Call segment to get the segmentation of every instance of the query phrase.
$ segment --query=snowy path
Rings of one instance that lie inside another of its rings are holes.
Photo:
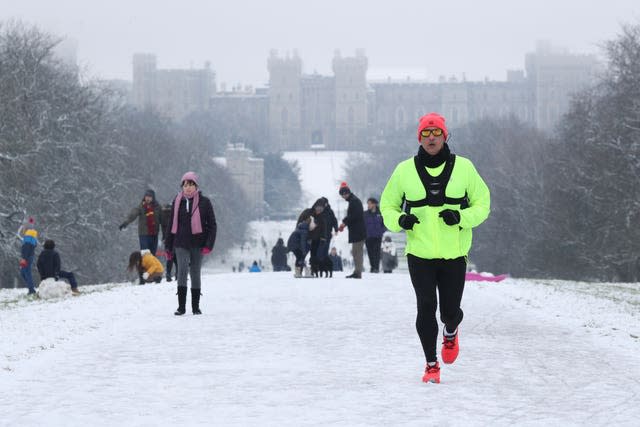
[[[296,280],[284,273],[208,275],[205,279],[201,316],[174,317],[176,299],[173,285],[121,286],[57,302],[8,303],[0,306],[0,425],[417,425],[636,425],[640,414],[640,323],[637,316],[640,300],[637,285],[589,285],[567,282],[540,282],[509,279],[498,284],[468,283],[464,299],[465,320],[461,327],[461,354],[456,364],[442,368],[442,385],[420,383],[424,364],[414,328],[414,296],[407,275],[368,275],[361,281],[334,279]]]

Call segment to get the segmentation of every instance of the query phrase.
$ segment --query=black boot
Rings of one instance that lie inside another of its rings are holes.
[[[192,311],[194,315],[197,315],[202,314],[199,307],[199,303],[201,294],[201,290],[199,289],[191,288],[192,304]]]
[[[175,313],[173,314],[178,315],[184,315],[186,311],[185,307],[186,303],[187,289],[186,285],[185,287],[178,286],[177,291],[179,306]]]

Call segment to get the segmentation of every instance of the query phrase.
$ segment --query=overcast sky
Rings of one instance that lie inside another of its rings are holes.
[[[17,18],[78,41],[78,60],[96,77],[130,79],[133,52],[157,53],[159,68],[199,68],[208,59],[217,74],[217,80],[231,85],[239,83],[261,86],[268,81],[266,62],[270,49],[274,48],[283,53],[297,48],[303,61],[303,71],[331,75],[331,60],[336,47],[346,56],[353,54],[356,48],[364,48],[369,59],[370,77],[379,77],[389,73],[398,78],[410,71],[413,76],[435,81],[441,75],[466,75],[468,80],[481,80],[486,76],[495,80],[504,80],[508,69],[524,68],[524,53],[535,49],[536,40],[544,39],[578,53],[598,53],[601,42],[615,37],[623,23],[640,23],[640,1],[636,0],[502,0],[409,0],[379,1],[367,0],[254,0],[180,0],[115,0],[101,1],[79,0],[0,0],[0,19]]]

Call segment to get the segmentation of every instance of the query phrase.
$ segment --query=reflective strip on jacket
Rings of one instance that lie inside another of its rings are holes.
[[[469,205],[466,209],[460,210],[460,205],[445,204],[440,206],[411,207],[411,213],[418,217],[420,223],[414,225],[413,230],[406,230],[407,241],[404,253],[427,259],[453,259],[463,256],[467,256],[472,244],[472,228],[478,226],[488,217],[490,210],[490,191],[470,160],[458,155],[446,190],[446,196],[452,198],[463,198],[467,194]],[[386,228],[395,233],[402,230],[398,222],[400,216],[404,214],[402,207],[404,199],[415,201],[424,199],[427,195],[416,169],[414,159],[410,158],[398,164],[386,185],[381,197],[380,208]],[[452,209],[460,212],[460,223],[450,227],[439,216],[439,212],[446,209]],[[430,175],[437,176],[443,171],[445,163],[435,168],[426,168]]]

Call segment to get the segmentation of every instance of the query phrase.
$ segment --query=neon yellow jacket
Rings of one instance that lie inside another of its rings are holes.
[[[413,230],[406,230],[407,240],[405,253],[426,259],[453,259],[468,255],[472,241],[472,228],[478,226],[488,217],[490,210],[490,191],[470,160],[456,155],[455,163],[446,190],[446,197],[463,198],[466,191],[469,202],[469,208],[460,210],[460,205],[411,207],[411,213],[417,216],[420,222],[414,225]],[[385,225],[390,231],[397,232],[402,230],[398,222],[400,216],[405,214],[402,210],[403,197],[412,201],[423,200],[427,195],[416,169],[414,159],[410,158],[398,164],[386,185],[381,197],[380,209]],[[445,209],[451,209],[460,211],[460,223],[450,227],[439,216],[439,212]],[[444,169],[444,163],[436,168],[426,168],[430,176],[438,176]]]

